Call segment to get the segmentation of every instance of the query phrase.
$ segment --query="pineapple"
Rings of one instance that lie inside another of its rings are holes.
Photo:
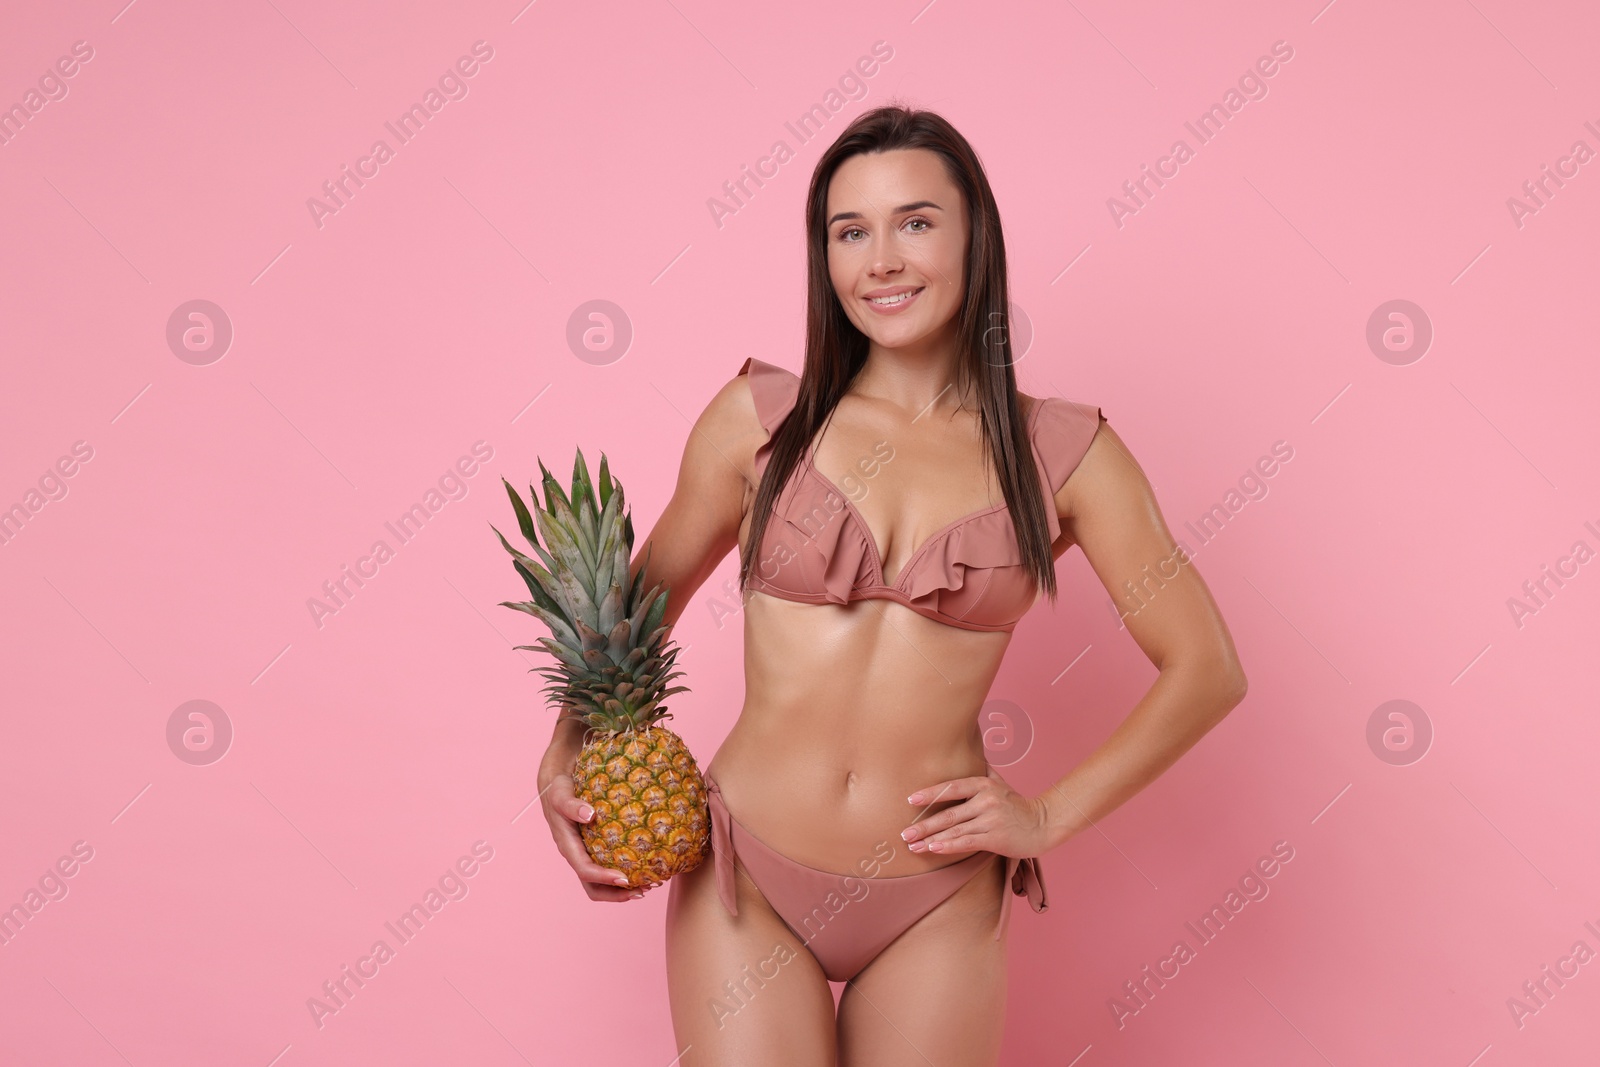
[[[668,685],[678,648],[668,638],[671,626],[662,624],[668,597],[658,584],[645,593],[645,567],[629,582],[633,532],[621,484],[611,477],[603,452],[597,496],[580,449],[575,460],[570,499],[540,461],[546,501],[532,516],[515,489],[502,477],[522,533],[540,558],[529,558],[495,530],[534,599],[501,604],[533,615],[551,627],[552,636],[518,649],[548,651],[558,662],[539,670],[551,684],[544,689],[565,715],[582,719],[589,727],[573,773],[575,794],[594,808],[594,817],[578,826],[587,850],[596,863],[627,875],[630,888],[657,884],[699,866],[710,851],[710,823],[705,780],[681,737],[657,723],[670,717],[662,700],[688,688]],[[539,497],[530,484],[530,497],[538,509]],[[533,515],[545,541],[539,544]]]

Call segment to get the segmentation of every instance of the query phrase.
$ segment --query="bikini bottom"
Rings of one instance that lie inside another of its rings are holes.
[[[811,951],[830,982],[849,982],[901,934],[986,867],[995,853],[980,850],[953,864],[927,872],[895,877],[863,877],[828,872],[795,862],[761,841],[730,815],[718,784],[705,772],[712,826],[713,862],[719,897],[729,913],[737,916],[735,857],[784,923]],[[1047,892],[1038,858],[1006,857],[1006,878],[1012,892],[1002,892],[1002,906],[994,937],[998,940],[1005,929],[1013,895],[1026,895],[1035,913],[1047,910]]]

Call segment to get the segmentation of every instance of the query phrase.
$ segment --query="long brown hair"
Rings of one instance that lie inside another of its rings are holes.
[[[739,586],[744,589],[776,501],[810,442],[866,362],[870,340],[849,320],[831,284],[828,264],[826,202],[831,179],[844,160],[858,154],[920,147],[936,153],[963,196],[969,222],[963,300],[957,316],[960,360],[968,380],[976,383],[985,457],[998,457],[995,467],[1016,530],[1023,564],[1054,601],[1056,583],[1045,509],[1047,504],[1018,398],[1009,340],[1008,287],[1005,250],[997,205],[983,168],[968,141],[943,117],[930,111],[890,104],[862,114],[847,127],[816,164],[806,202],[808,301],[805,356],[795,407],[772,439],[769,458],[754,501],[748,549],[742,549]]]

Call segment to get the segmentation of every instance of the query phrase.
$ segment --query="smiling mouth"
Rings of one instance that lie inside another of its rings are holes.
[[[889,297],[881,297],[867,298],[869,302],[879,306],[894,306],[902,303],[920,293],[926,287],[920,287]]]

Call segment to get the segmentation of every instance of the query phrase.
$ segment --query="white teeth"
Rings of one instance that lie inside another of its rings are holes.
[[[918,289],[905,292],[894,296],[886,297],[869,298],[873,303],[883,305],[891,305],[903,302],[921,289]]]

